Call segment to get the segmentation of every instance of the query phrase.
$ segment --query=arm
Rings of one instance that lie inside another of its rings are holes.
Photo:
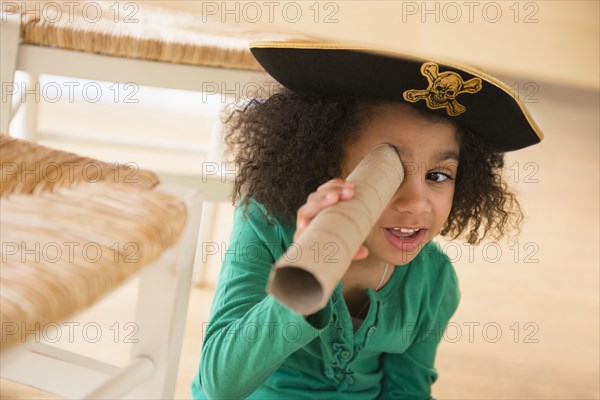
[[[281,242],[284,236],[280,225],[267,226],[264,220],[264,213],[255,205],[251,205],[247,212],[247,221],[242,214],[243,207],[239,207],[236,213],[231,241],[222,268],[211,312],[211,319],[204,338],[201,358],[200,379],[204,393],[210,398],[241,398],[251,394],[293,353],[313,340],[327,324],[331,311],[329,306],[309,318],[313,325],[302,316],[293,312],[264,292],[273,263],[283,252],[285,245]]]
[[[437,380],[438,374],[434,367],[434,362],[437,345],[437,343],[433,344],[425,342],[421,342],[414,344],[403,354],[393,354],[387,353],[383,355],[384,378],[383,379],[383,390],[380,396],[381,399],[431,399],[431,385]]]

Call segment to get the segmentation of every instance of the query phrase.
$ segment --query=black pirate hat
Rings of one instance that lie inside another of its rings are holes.
[[[488,141],[499,151],[517,150],[540,142],[543,138],[541,131],[521,101],[515,97],[511,88],[499,80],[473,68],[430,61],[388,52],[374,52],[370,49],[330,43],[295,41],[279,42],[255,42],[251,44],[251,52],[268,73],[282,85],[293,91],[315,92],[339,96],[347,96],[407,102],[414,106],[447,116]]]

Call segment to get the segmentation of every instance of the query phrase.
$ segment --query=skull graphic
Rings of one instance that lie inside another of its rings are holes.
[[[454,72],[448,71],[442,73],[438,73],[438,65],[431,62],[422,64],[421,72],[427,79],[429,84],[427,89],[421,90],[408,90],[403,93],[403,98],[407,101],[412,102],[416,102],[420,100],[425,100],[428,107],[432,109],[446,108],[448,115],[453,116],[457,116],[466,111],[466,107],[456,101],[456,97],[462,93],[476,93],[482,88],[482,82],[480,78],[473,78],[464,82],[460,75]]]
[[[429,99],[432,104],[436,106],[445,105],[446,102],[453,100],[462,89],[462,80],[458,74],[451,72],[444,72],[437,77],[434,81],[431,89],[429,93]]]

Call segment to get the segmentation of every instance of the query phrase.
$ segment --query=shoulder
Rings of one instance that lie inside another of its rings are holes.
[[[247,246],[258,245],[265,245],[274,251],[273,257],[277,258],[278,254],[291,244],[295,230],[295,226],[281,224],[274,216],[268,214],[265,207],[254,199],[250,199],[248,204],[241,203],[237,205],[234,215],[231,243],[236,243]]]
[[[460,301],[460,292],[458,278],[455,270],[449,258],[443,251],[438,243],[431,241],[426,244],[417,257],[409,265],[410,273],[413,282],[418,282],[422,289],[421,294],[426,298],[424,299],[438,314],[438,318],[449,320],[456,310]]]
[[[417,269],[420,273],[425,274],[429,283],[435,286],[445,286],[453,283],[457,285],[458,281],[454,267],[449,258],[444,252],[439,244],[433,241],[429,241],[423,248],[419,254],[411,264],[416,264],[413,269]]]
[[[248,299],[254,296],[257,301],[261,301],[264,296],[269,274],[275,261],[281,257],[285,250],[284,244],[287,236],[286,229],[274,219],[267,217],[266,209],[258,202],[251,200],[246,208],[245,203],[239,203],[234,212],[233,225],[229,242],[225,251],[220,254],[221,262],[221,267],[215,297],[213,301],[216,310],[223,307],[234,299]]]

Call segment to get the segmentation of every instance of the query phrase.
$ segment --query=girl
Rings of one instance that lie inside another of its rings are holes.
[[[519,225],[523,217],[518,203],[502,179],[503,153],[539,142],[543,136],[520,102],[511,95],[507,86],[481,72],[386,54],[374,54],[354,48],[319,43],[283,42],[254,44],[252,51],[261,64],[284,88],[266,100],[254,100],[231,114],[226,140],[239,168],[235,184],[234,202],[238,202],[231,239],[221,272],[202,349],[200,369],[192,387],[194,398],[290,399],[295,398],[358,399],[429,398],[437,375],[434,365],[436,350],[444,329],[459,304],[458,283],[452,264],[431,239],[440,234],[477,243],[487,236],[498,238]],[[353,197],[353,184],[343,181],[371,148],[384,142],[396,147],[405,171],[404,180],[371,231],[325,308],[311,315],[297,315],[264,291],[273,264],[322,209]]]

